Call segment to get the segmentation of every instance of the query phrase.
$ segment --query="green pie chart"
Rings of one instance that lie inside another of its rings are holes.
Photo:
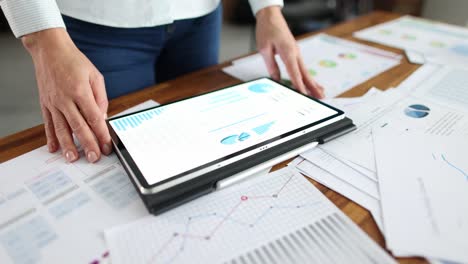
[[[417,39],[415,35],[409,34],[403,34],[402,37],[403,38],[401,39],[410,40],[412,41]]]
[[[321,60],[319,63],[320,66],[327,68],[334,68],[338,65],[337,64],[335,61],[330,60]]]
[[[379,33],[383,35],[388,35],[392,34],[392,31],[388,29],[383,29],[379,30]]]
[[[439,41],[432,41],[428,44],[430,44],[430,46],[437,48],[442,48],[446,46],[447,45],[443,42]]]

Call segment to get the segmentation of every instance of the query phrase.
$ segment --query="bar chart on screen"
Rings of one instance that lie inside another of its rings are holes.
[[[163,113],[163,108],[157,108],[155,109],[147,110],[143,112],[128,116],[117,120],[111,121],[111,124],[119,131],[125,131],[130,128],[135,128],[139,126],[143,123],[148,120],[150,120],[157,116],[161,115],[162,111]]]

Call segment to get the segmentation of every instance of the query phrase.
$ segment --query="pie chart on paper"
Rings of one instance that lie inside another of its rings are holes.
[[[319,63],[320,66],[327,68],[335,68],[337,65],[337,63],[331,60],[321,60]]]
[[[352,53],[341,53],[337,56],[342,59],[346,59],[350,60],[355,59],[357,58],[356,54]]]
[[[452,50],[454,52],[458,55],[459,55],[463,56],[468,57],[468,45],[457,45],[453,47]]]
[[[414,104],[407,107],[406,107],[404,111],[407,116],[414,118],[423,118],[429,115],[430,110],[431,109],[426,106],[421,104]]]

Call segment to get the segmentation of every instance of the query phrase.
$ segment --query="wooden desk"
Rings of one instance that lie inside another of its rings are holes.
[[[135,93],[112,100],[109,106],[109,115],[113,115],[130,107],[150,99],[163,103],[169,102],[227,86],[236,84],[240,81],[222,72],[222,68],[228,66],[231,62],[227,62],[151,87]],[[382,246],[385,245],[383,237],[369,212],[360,206],[339,194],[314,181],[309,181],[321,190],[327,197],[378,243]],[[43,124],[12,135],[0,140],[0,163],[47,144]],[[339,37],[356,41],[402,54],[401,50],[359,40],[352,37],[352,33],[361,29],[400,17],[396,14],[383,12],[375,12],[348,22],[337,25],[321,31],[325,33]],[[400,65],[342,94],[343,97],[360,96],[373,86],[385,89],[398,85],[419,67],[411,64],[405,58]],[[426,263],[423,259],[415,258],[408,258],[404,259],[398,259],[400,263]],[[286,162],[277,165],[275,169],[285,166]],[[302,37],[311,36],[319,32],[315,32]]]

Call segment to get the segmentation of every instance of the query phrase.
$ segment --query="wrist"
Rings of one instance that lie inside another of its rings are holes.
[[[40,31],[25,35],[21,39],[23,45],[28,52],[33,56],[37,53],[41,51],[42,49],[47,48],[51,49],[56,48],[61,45],[74,45],[65,29],[61,28],[51,28],[53,29],[48,29]]]
[[[256,14],[256,19],[259,20],[267,18],[275,17],[279,15],[282,15],[281,11],[281,7],[276,5],[277,6],[270,6],[260,9]]]

